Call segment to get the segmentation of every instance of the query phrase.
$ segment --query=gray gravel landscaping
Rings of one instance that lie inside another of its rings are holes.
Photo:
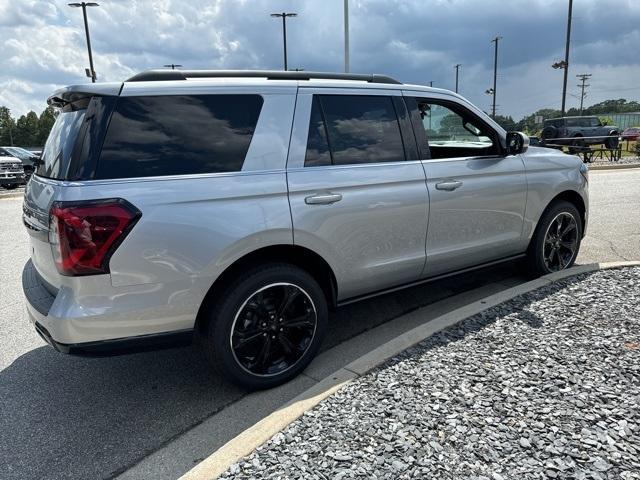
[[[313,479],[384,478],[402,479],[415,478],[495,480],[508,479],[640,479],[640,267],[602,271],[561,281],[517,298],[472,317],[418,344],[370,373],[353,381],[310,411],[238,464],[234,464],[221,478],[296,478]]]

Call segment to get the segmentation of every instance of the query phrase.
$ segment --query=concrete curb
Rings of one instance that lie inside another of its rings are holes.
[[[9,199],[22,197],[24,196],[24,192],[17,192],[15,193],[4,193],[0,195],[0,200],[5,199]]]
[[[248,455],[306,412],[334,393],[346,384],[428,337],[467,318],[518,296],[571,276],[607,269],[636,266],[640,266],[640,260],[631,262],[615,262],[588,264],[553,273],[531,281],[505,290],[468,304],[421,325],[398,336],[348,364],[322,380],[228,442],[181,477],[180,480],[208,480],[216,478],[223,473],[234,463]]]
[[[612,164],[597,165],[587,164],[590,171],[610,170],[627,169],[640,168],[640,164],[622,164],[610,163]]]

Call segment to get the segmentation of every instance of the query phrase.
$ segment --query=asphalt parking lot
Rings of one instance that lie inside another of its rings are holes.
[[[109,478],[115,476],[231,404],[245,396],[245,392],[210,374],[202,357],[192,347],[106,358],[78,358],[57,354],[35,334],[25,315],[20,284],[20,272],[28,256],[27,235],[21,224],[21,198],[0,198],[0,333],[3,343],[0,355],[0,478],[4,479],[47,478]],[[578,263],[640,259],[640,169],[596,172],[591,173],[591,214],[588,231]],[[407,312],[459,293],[489,284],[512,284],[523,280],[516,263],[407,290],[343,308],[333,313],[328,338],[324,346],[326,350]]]

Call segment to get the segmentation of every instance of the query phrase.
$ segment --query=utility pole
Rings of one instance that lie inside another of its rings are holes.
[[[497,36],[490,42],[495,43],[494,60],[494,69],[493,88],[492,97],[493,95],[492,110],[492,118],[495,119],[496,113],[496,106],[497,72],[498,50],[498,42],[504,37]]]
[[[349,51],[350,47],[349,42],[349,19],[348,4],[349,0],[344,0],[344,60],[345,64],[344,69],[347,74],[350,70],[350,58]]]
[[[282,17],[283,33],[284,57],[284,71],[288,71],[287,56],[287,50],[286,27],[286,17],[296,17],[298,13],[291,13],[284,12],[280,13],[271,13],[271,17],[277,18]]]
[[[456,64],[454,67],[456,71],[455,84],[455,92],[458,93],[459,81],[459,67],[463,64]]]
[[[561,108],[562,116],[565,116],[566,96],[567,82],[568,76],[569,62],[570,42],[571,34],[572,14],[572,10],[573,0],[569,0],[567,26],[566,44],[564,64],[564,71],[563,86],[562,101]]]
[[[175,64],[171,63],[173,64],[165,64],[164,67],[171,68],[172,70],[176,70],[174,69],[179,68],[183,66],[179,64]]]
[[[96,7],[100,4],[93,2],[75,2],[73,3],[69,3],[68,6],[73,7],[81,7],[83,12],[84,24],[87,44],[89,60],[90,68],[88,74],[94,84],[97,77],[96,73],[94,69],[90,37],[86,9],[86,7]]]
[[[591,74],[580,74],[575,76],[581,80],[581,84],[577,86],[581,88],[580,105],[580,116],[584,115],[583,114],[583,105],[584,99],[586,96],[585,88],[590,86],[590,84],[586,84],[586,81],[593,75]]]
[[[431,81],[429,83],[431,88],[432,86],[433,88],[433,81]]]

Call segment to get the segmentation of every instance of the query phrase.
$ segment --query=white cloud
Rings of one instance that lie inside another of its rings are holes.
[[[437,87],[454,88],[454,64],[461,63],[461,92],[486,110],[491,99],[483,93],[492,83],[492,37],[497,34],[505,36],[500,45],[500,75],[498,89],[499,112],[519,117],[543,106],[559,106],[562,73],[548,67],[554,59],[562,58],[566,23],[566,0],[485,0],[351,0],[351,62],[353,71],[385,73],[414,84],[433,81]],[[299,16],[288,21],[289,65],[310,70],[341,71],[343,64],[342,23],[342,0],[307,1],[281,0],[132,0],[128,1],[104,0],[99,7],[88,9],[95,67],[100,81],[120,81],[139,71],[172,63],[184,64],[185,68],[282,68],[282,25],[268,14],[277,11],[297,11]],[[27,0],[0,0],[0,101],[19,115],[30,109],[41,110],[49,93],[60,86],[88,81],[83,72],[88,64],[81,9],[67,7],[66,0],[45,1]],[[631,89],[637,82],[640,59],[636,51],[640,40],[640,3],[636,0],[582,0],[574,6],[573,43],[569,86],[575,84],[575,73],[593,72],[590,101],[612,97],[639,98],[640,92]]]

